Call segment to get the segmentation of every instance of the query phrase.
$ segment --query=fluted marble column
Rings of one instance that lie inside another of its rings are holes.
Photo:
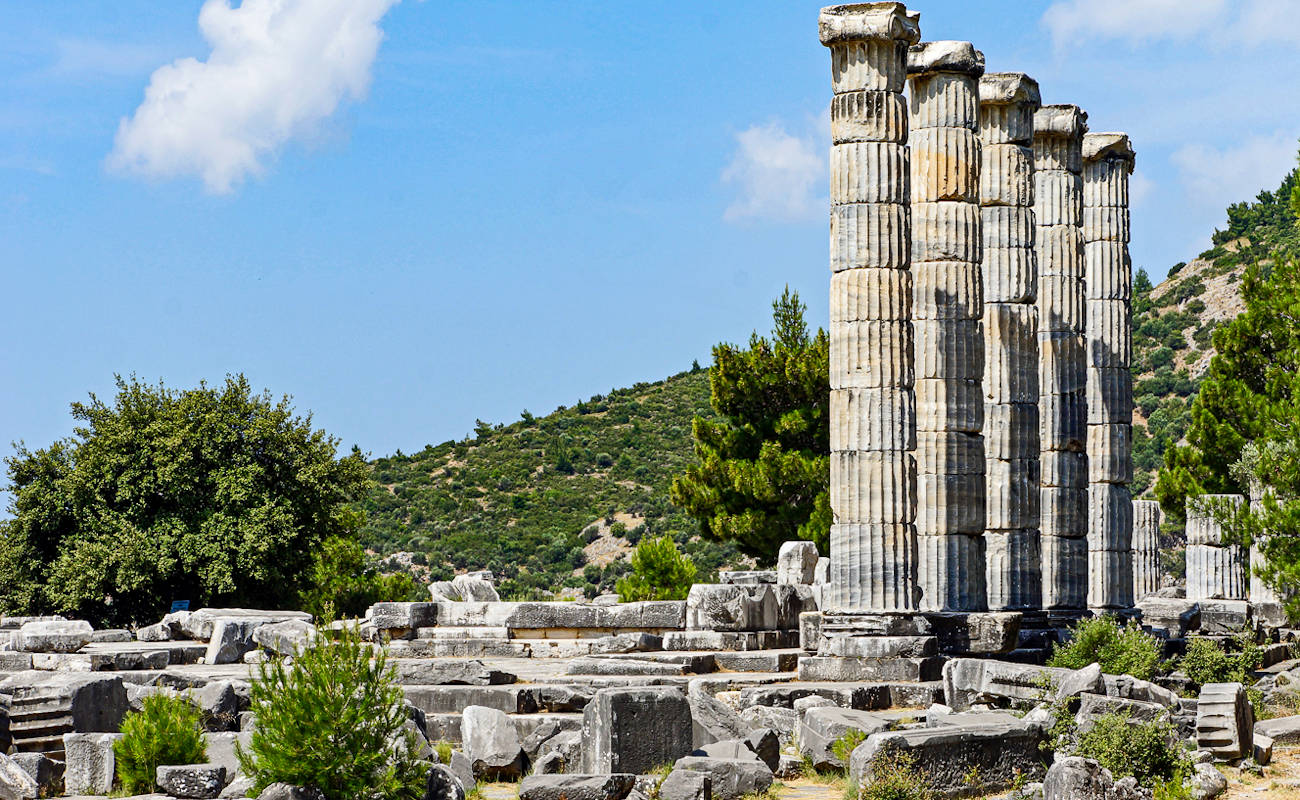
[[[1087,133],[1083,140],[1083,231],[1085,259],[1087,362],[1087,451],[1089,463],[1089,608],[1099,610],[1132,608],[1133,602],[1133,511],[1129,485],[1132,475],[1131,430],[1133,399],[1131,371],[1131,281],[1129,205],[1128,185],[1135,158],[1128,136],[1122,133]]]
[[[834,5],[820,11],[819,38],[832,51],[831,262],[830,412],[831,416],[831,582],[827,606],[829,612],[909,612],[918,610],[916,512],[915,412],[911,275],[909,253],[910,232],[908,122],[903,96],[908,46],[919,41],[919,16],[897,2]]]
[[[1248,586],[1247,573],[1247,555],[1244,548],[1235,544],[1225,544],[1221,525],[1214,513],[1222,506],[1240,506],[1246,499],[1239,495],[1202,495],[1188,498],[1186,509],[1186,595],[1188,599],[1246,599]]]
[[[979,81],[981,154],[980,191],[983,261],[985,367],[983,377],[987,499],[985,530],[988,606],[990,610],[1030,610],[1042,607],[1039,499],[1040,461],[1038,358],[1037,259],[1035,249],[1033,117],[1041,102],[1038,83],[1024,73],[989,73]]]
[[[1036,250],[1038,258],[1039,389],[1041,486],[1040,493],[1043,607],[1051,610],[1082,611],[1087,607],[1087,533],[1086,378],[1084,340],[1084,276],[1082,236],[1082,138],[1086,130],[1086,114],[1075,105],[1052,105],[1041,107],[1034,117]]]
[[[984,548],[985,496],[982,381],[984,357],[979,192],[980,144],[978,137],[979,77],[984,73],[984,56],[968,42],[938,41],[912,46],[908,57],[911,162],[912,250],[917,409],[918,531],[918,576],[923,611],[976,611],[986,609]]]
[[[1262,549],[1265,541],[1257,540],[1252,542],[1249,549],[1249,599],[1254,604],[1273,603],[1284,603],[1286,598],[1273,587],[1268,584],[1257,574],[1257,570],[1265,565]],[[1251,509],[1257,515],[1263,511],[1265,489],[1257,483],[1251,483],[1249,500]]]
[[[1160,587],[1161,573],[1159,558],[1160,529],[1163,519],[1163,514],[1158,502],[1149,500],[1136,500],[1132,502],[1133,514],[1133,595],[1135,602],[1158,591]]]

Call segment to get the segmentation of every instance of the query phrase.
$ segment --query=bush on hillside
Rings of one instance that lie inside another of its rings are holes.
[[[327,800],[420,800],[429,765],[419,759],[414,735],[406,729],[407,716],[403,691],[396,682],[383,648],[372,650],[354,629],[346,628],[332,637],[319,637],[288,666],[278,659],[262,664],[251,691],[256,724],[247,750],[237,743],[236,752],[243,772],[254,781],[254,795],[273,783],[280,782],[319,789]]]
[[[1081,620],[1072,627],[1070,641],[1055,645],[1047,666],[1080,669],[1094,663],[1099,663],[1103,672],[1109,674],[1125,674],[1143,680],[1153,679],[1160,660],[1161,646],[1158,640],[1133,623],[1122,624],[1113,616],[1106,615]]]
[[[653,539],[644,539],[637,546],[631,558],[632,573],[616,582],[616,590],[623,602],[631,602],[643,600],[680,600],[686,598],[697,576],[697,569],[690,557],[680,552],[670,537],[664,536]]]
[[[156,772],[158,766],[204,763],[206,759],[206,742],[202,729],[200,710],[185,697],[160,692],[143,697],[141,711],[127,713],[120,727],[122,737],[113,743],[117,778],[122,789],[128,794],[141,794],[157,791]]]

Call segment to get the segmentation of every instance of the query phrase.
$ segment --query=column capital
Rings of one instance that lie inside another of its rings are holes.
[[[908,52],[907,71],[910,77],[934,73],[951,73],[978,77],[984,74],[985,64],[984,54],[980,51],[976,50],[971,42],[964,41],[942,40],[912,45]]]
[[[1116,160],[1126,162],[1131,174],[1135,160],[1135,152],[1132,148],[1130,138],[1126,133],[1118,132],[1100,132],[1086,134],[1083,139],[1082,157],[1086,161]]]
[[[1041,98],[1039,86],[1036,80],[1024,73],[1018,72],[1001,72],[997,73],[986,73],[981,78],[979,86],[981,104],[994,105],[1027,105],[1036,110],[1041,106]]]
[[[902,41],[910,45],[920,41],[919,12],[910,12],[902,2],[867,2],[836,5],[823,8],[819,16],[819,34],[821,42],[826,46],[873,39]]]
[[[1034,135],[1074,138],[1087,132],[1087,113],[1075,105],[1063,104],[1042,106],[1034,115]]]

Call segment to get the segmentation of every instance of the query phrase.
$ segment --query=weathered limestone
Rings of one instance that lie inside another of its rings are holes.
[[[1196,736],[1199,749],[1208,750],[1219,760],[1233,760],[1249,756],[1252,751],[1254,721],[1252,708],[1244,686],[1238,682],[1203,685],[1198,701],[1196,719]]]
[[[939,41],[914,45],[909,52],[910,121],[914,347],[917,383],[928,388],[917,396],[944,396],[943,407],[919,406],[917,418],[917,496],[918,572],[923,611],[977,611],[985,609],[985,480],[982,383],[984,369],[980,197],[979,82],[985,59],[969,42]],[[973,397],[970,408],[963,401]]]
[[[1134,500],[1132,504],[1133,514],[1133,598],[1135,602],[1158,591],[1160,587],[1161,571],[1159,560],[1159,545],[1160,529],[1163,519],[1163,513],[1158,502],[1149,500]]]
[[[812,585],[815,580],[815,571],[820,557],[815,543],[808,541],[789,541],[783,543],[779,551],[777,563],[777,583],[781,585]]]
[[[1084,278],[1082,226],[1082,142],[1087,115],[1074,105],[1051,105],[1040,108],[1033,117],[1035,245],[1038,267],[1039,408],[1041,477],[1040,498],[1043,608],[1079,612],[1087,607],[1087,539],[1088,472],[1086,450],[1086,357],[1084,343]]]
[[[661,687],[600,689],[584,710],[582,732],[584,772],[593,774],[620,773],[644,774],[666,763],[671,763],[691,752],[693,747],[692,712],[686,697],[678,689]]]
[[[1037,260],[1035,251],[1033,115],[1041,103],[1037,82],[1023,73],[989,73],[979,83],[980,188],[985,369],[983,376],[987,503],[985,531],[987,601],[989,610],[1027,610],[1042,607],[1039,487],[1041,479],[1039,458]]]
[[[917,479],[915,456],[916,403],[912,347],[912,279],[909,252],[910,231],[908,121],[902,94],[906,73],[907,46],[919,40],[918,16],[899,3],[870,3],[825,7],[819,17],[820,41],[832,51],[831,301],[830,342],[832,427],[831,458],[831,581],[826,596],[829,611],[909,612],[918,610],[916,533]]]
[[[1194,498],[1189,497],[1187,502],[1186,595],[1189,600],[1221,599],[1232,600],[1244,600],[1247,595],[1247,554],[1240,545],[1224,543],[1222,529],[1215,515],[1216,509],[1225,509],[1241,505],[1246,500],[1239,495],[1202,495]]]
[[[1089,607],[1097,610],[1130,608],[1134,604],[1133,509],[1128,485],[1132,478],[1131,435],[1133,400],[1131,372],[1131,278],[1128,181],[1136,158],[1127,135],[1122,133],[1088,133],[1083,138],[1083,233],[1085,260],[1087,357],[1087,411],[1090,509],[1089,524]]]

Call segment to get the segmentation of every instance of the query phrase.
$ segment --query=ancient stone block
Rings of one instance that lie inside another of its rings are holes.
[[[85,620],[52,620],[50,621],[31,621],[22,625],[12,642],[14,649],[34,653],[74,653],[92,641],[93,627]]]
[[[986,609],[985,592],[985,544],[982,536],[959,533],[931,535],[918,529],[918,578],[921,589],[921,609],[928,611],[980,611]],[[982,521],[977,530],[983,531]]]
[[[1224,546],[1188,544],[1186,550],[1186,591],[1188,600],[1227,599],[1245,599],[1248,588],[1248,580],[1246,575],[1247,555],[1239,545]]]
[[[981,533],[985,528],[986,488],[984,474],[924,474],[917,477],[917,505],[916,524],[918,532],[923,535],[964,534],[974,535]]]
[[[1067,538],[1043,534],[1040,540],[1043,552],[1042,586],[1044,608],[1086,608],[1088,586],[1087,576],[1088,554],[1086,538]]]
[[[1047,450],[1040,453],[1041,482],[1044,487],[1059,487],[1075,489],[1087,487],[1087,454],[1076,451]]]
[[[847,522],[876,523],[910,523],[915,519],[917,498],[916,467],[914,456],[910,453],[895,451],[875,452],[859,451],[855,452],[832,452],[831,457],[831,483],[839,501],[834,509],[837,519]]]
[[[832,141],[836,144],[855,142],[884,142],[902,144],[906,142],[908,135],[908,122],[906,102],[900,94],[888,91],[871,90],[838,93],[832,99],[830,111]]]
[[[831,268],[833,272],[858,268],[877,268],[904,269],[909,264],[911,226],[907,204],[891,203],[857,204],[834,206],[831,211],[830,235],[831,249]]]
[[[112,743],[121,738],[121,734],[111,733],[67,733],[62,736],[65,756],[64,780],[65,790],[68,794],[106,795],[112,790],[115,773],[115,757]]]
[[[966,433],[933,430],[923,423],[919,423],[920,428],[917,435],[916,459],[918,474],[963,475],[982,475],[985,469],[985,454],[982,437]]]
[[[1037,462],[1039,458],[1040,417],[1036,401],[990,403],[985,406],[984,444],[986,459],[1013,460],[1030,459]]]
[[[831,152],[831,202],[835,205],[854,203],[903,203],[910,202],[908,161],[905,145],[885,142],[855,142],[855,143],[833,145]]]
[[[1095,365],[1089,369],[1087,393],[1088,413],[1088,424],[1093,425],[1116,424],[1130,425],[1133,408],[1133,395],[1131,374],[1127,367],[1114,368]],[[1104,348],[1104,344],[1099,340],[1091,338],[1089,343],[1093,352]],[[1105,359],[1094,355],[1093,362]]]
[[[1127,243],[1130,239],[1130,222],[1128,207],[1093,207],[1085,206],[1083,210],[1082,223],[1082,231],[1086,241],[1109,241]]]
[[[831,274],[830,318],[832,323],[865,321],[908,320],[912,318],[913,279],[910,271],[896,269],[853,269]]]
[[[955,432],[980,433],[984,417],[984,402],[981,379],[920,379],[915,385],[918,428],[922,428],[920,420],[926,420],[923,429]]]
[[[900,43],[880,38],[870,38],[853,41],[841,42],[831,46],[833,91],[837,93],[865,90],[901,92],[905,81],[905,49],[900,47]]]
[[[917,609],[916,582],[917,556],[916,530],[912,524],[864,524],[835,522],[831,528],[832,551],[843,554],[842,558],[832,559],[829,607],[841,611],[912,611]]]
[[[980,204],[990,211],[995,207],[1007,207],[1028,212],[1018,218],[1026,221],[1031,235],[1036,223],[1032,211],[1034,200],[1034,166],[1032,148],[1023,145],[1011,143],[997,143],[991,144],[986,141],[982,147],[980,159]],[[985,214],[985,247],[992,245],[987,233],[989,216]],[[1034,245],[1032,237],[1027,245]],[[985,135],[982,129],[981,138]]]
[[[912,204],[911,255],[913,262],[934,261],[962,261],[972,263],[980,263],[982,251],[982,239],[980,231],[980,208],[973,203],[949,202],[925,202]]]
[[[921,728],[872,734],[853,754],[850,766],[850,777],[864,786],[874,778],[875,755],[884,751],[908,753],[926,776],[926,786],[942,796],[961,796],[969,791],[969,777],[973,770],[979,774],[982,791],[998,791],[1007,789],[1026,779],[1032,780],[1045,774],[1039,745],[1046,739],[1045,727],[1026,723],[1010,715],[1001,715],[1006,719],[986,720],[963,726],[946,725],[935,728]]]
[[[226,784],[226,767],[209,764],[158,766],[156,772],[156,784],[170,796],[178,798],[217,798]]]
[[[1132,502],[1133,514],[1134,596],[1137,601],[1154,593],[1160,588],[1161,569],[1159,561],[1159,531],[1163,516],[1158,502],[1147,500],[1136,500]]]
[[[1010,461],[990,458],[986,463],[987,473],[985,478],[988,498],[984,504],[986,533],[992,531],[1037,530],[1040,526],[1040,474],[1038,458]]]
[[[1039,530],[1019,530],[1000,532],[989,530],[984,535],[986,547],[986,579],[988,606],[990,610],[1027,610],[1041,607],[1042,597],[1041,574],[1042,555]]]
[[[673,772],[693,771],[707,774],[712,795],[717,800],[734,800],[763,793],[772,785],[773,773],[767,765],[756,759],[727,759],[693,755],[678,759],[673,766]]]
[[[1050,170],[1039,165],[1035,175],[1034,195],[1035,199],[1035,216],[1037,224],[1041,227],[1052,226],[1078,226],[1083,213],[1082,197],[1083,185],[1081,177]]]
[[[1232,514],[1246,502],[1243,496],[1229,494],[1210,494],[1187,498],[1186,538],[1188,545],[1223,545],[1223,532],[1218,516]]]
[[[819,556],[816,544],[809,541],[787,541],[780,546],[777,561],[777,580],[778,584],[803,585],[812,585]]]
[[[1086,486],[1078,488],[1043,486],[1039,489],[1041,529],[1054,535],[1067,536],[1071,538],[1085,538],[1088,528],[1088,492]]]
[[[982,267],[984,297],[986,302],[1001,302],[1034,303],[1037,296],[1037,257],[1031,248],[1006,248],[985,246]]]
[[[913,324],[903,321],[864,321],[836,323],[831,326],[830,339],[831,389],[910,386],[914,380],[913,361],[909,351],[913,348]]]
[[[967,128],[935,127],[912,130],[909,135],[911,158],[911,203],[924,203],[948,201],[978,202],[979,192],[980,144],[975,132]]]
[[[1132,293],[1132,282],[1131,262],[1128,248],[1124,243],[1108,241],[1086,241],[1084,246],[1085,280],[1088,299],[1130,300]]]
[[[589,773],[648,773],[659,765],[672,762],[692,751],[692,721],[690,705],[679,690],[665,687],[613,688],[599,690],[584,711],[582,740],[584,744],[583,769]]]
[[[862,451],[879,449],[897,451],[914,449],[916,421],[914,393],[897,388],[832,389],[830,403],[830,435],[832,452]]]
[[[812,762],[816,769],[843,769],[848,766],[837,757],[832,748],[833,744],[852,729],[867,735],[888,729],[890,722],[889,717],[866,711],[859,711],[830,706],[810,709],[802,716],[799,726],[798,742],[800,754]]]
[[[1133,546],[1133,508],[1130,490],[1127,485],[1117,484],[1095,483],[1089,486],[1089,512],[1088,536],[1090,549],[1097,550],[1131,551]]]
[[[1119,424],[1103,424],[1087,426],[1087,451],[1089,459],[1089,476],[1090,482],[1128,483],[1132,476],[1131,425]]]
[[[1037,336],[1037,348],[1039,360],[1039,389],[1042,395],[1054,395],[1075,393],[1084,391],[1087,385],[1086,356],[1084,338],[1073,332],[1050,332],[1040,330]]]
[[[1254,721],[1252,708],[1244,687],[1238,683],[1219,683],[1203,685],[1198,701],[1196,719],[1196,735],[1198,748],[1213,753],[1219,760],[1235,760],[1251,754]]]
[[[1020,303],[989,303],[985,305],[984,330],[984,366],[983,379],[985,395],[989,402],[1002,403],[1036,403],[1040,392],[1039,381],[1040,366],[1037,347],[1037,309],[1032,305]]]
[[[914,327],[919,329],[923,324],[920,320],[965,321],[977,321],[981,318],[983,304],[981,266],[977,263],[955,262],[922,262],[913,266],[913,309]],[[917,345],[918,353],[924,347],[933,346],[931,342],[922,343],[918,340]],[[966,330],[958,326],[952,330],[962,331]]]

